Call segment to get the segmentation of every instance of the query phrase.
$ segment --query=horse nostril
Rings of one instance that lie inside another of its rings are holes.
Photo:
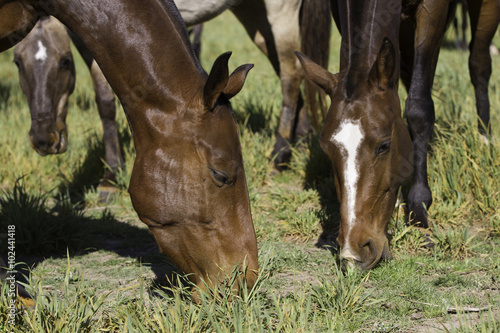
[[[374,240],[373,239],[370,239],[366,240],[362,247],[363,251],[368,254],[365,258],[367,259],[364,261],[362,266],[364,266],[368,267],[376,260],[377,256],[377,246]]]
[[[46,150],[49,145],[49,140],[39,139],[35,141],[35,145],[38,149],[42,150]]]
[[[35,135],[37,134],[30,135],[30,140],[33,147],[40,155],[44,156],[47,154],[52,154],[57,153],[59,149],[59,144],[60,138],[58,132],[54,132],[47,135]]]

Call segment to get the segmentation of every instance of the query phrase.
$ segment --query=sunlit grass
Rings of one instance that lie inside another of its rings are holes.
[[[350,332],[407,332],[427,321],[459,321],[451,332],[498,332],[499,287],[500,181],[499,113],[500,57],[493,58],[493,74],[490,86],[492,133],[489,145],[485,145],[478,136],[473,90],[468,76],[467,53],[450,49],[442,49],[433,91],[436,108],[436,123],[430,148],[428,171],[434,204],[429,209],[432,234],[406,225],[403,209],[396,209],[389,227],[393,260],[383,262],[368,274],[354,271],[341,274],[330,251],[316,249],[314,245],[325,229],[332,240],[338,224],[339,214],[329,162],[319,147],[317,133],[295,147],[288,169],[281,174],[273,174],[270,160],[280,111],[281,96],[279,80],[264,55],[260,53],[231,14],[227,14],[205,25],[202,50],[202,65],[208,69],[219,54],[231,49],[230,70],[244,63],[255,63],[242,91],[232,101],[238,123],[254,223],[259,243],[260,281],[248,295],[233,295],[229,283],[205,296],[200,305],[191,301],[191,286],[180,281],[168,287],[160,282],[172,269],[133,210],[127,190],[135,152],[123,111],[118,109],[118,128],[127,167],[117,176],[118,194],[104,205],[95,187],[104,171],[101,124],[96,108],[89,74],[80,57],[76,55],[77,83],[69,108],[69,151],[63,155],[40,157],[33,151],[28,142],[29,111],[19,86],[11,51],[0,54],[0,153],[1,225],[16,223],[21,231],[17,239],[18,262],[26,261],[23,272],[31,272],[26,280],[37,305],[34,309],[22,309],[14,331],[105,332]],[[450,315],[445,310],[450,307],[484,307],[492,305],[491,311],[485,312],[484,321],[472,323],[469,314]],[[339,36],[334,34],[329,69],[335,73],[338,67]],[[0,332],[7,327],[4,316],[7,297],[0,302]],[[434,249],[423,249],[429,236],[435,241]],[[22,256],[23,252],[36,253],[36,259]],[[406,94],[401,87],[402,106]],[[61,237],[54,250],[52,242]]]

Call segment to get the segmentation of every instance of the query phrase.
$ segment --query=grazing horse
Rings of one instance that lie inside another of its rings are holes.
[[[432,204],[432,195],[428,184],[427,165],[428,145],[435,121],[434,105],[431,93],[440,47],[447,27],[455,15],[456,0],[405,0],[403,3],[400,36],[401,64],[401,78],[408,92],[406,103],[406,116],[414,148],[414,172],[412,184],[407,193],[408,209],[412,223],[425,228],[429,228],[426,211]],[[471,28],[471,35],[469,65],[470,77],[475,90],[479,133],[486,138],[490,131],[488,85],[492,70],[489,46],[498,26],[500,19],[500,5],[498,0],[479,0],[467,2]]]
[[[19,70],[20,85],[28,101],[32,121],[29,137],[31,145],[41,156],[64,153],[68,145],[68,136],[66,122],[68,99],[74,90],[75,82],[75,69],[70,46],[70,38],[63,24],[53,17],[48,16],[40,19],[30,34],[14,48],[14,61]],[[103,181],[99,187],[103,188],[115,179],[113,172],[123,166],[123,159],[120,150],[115,120],[116,110],[114,94],[97,64],[78,38],[73,36],[75,42],[90,70],[96,94],[96,100],[103,127],[105,154],[105,161],[112,170],[107,170]]]
[[[204,285],[214,286],[237,265],[244,274],[242,279],[249,288],[255,283],[258,269],[256,236],[253,225],[237,127],[229,100],[241,90],[251,65],[239,66],[230,76],[228,68],[229,52],[218,57],[209,74],[203,70],[190,45],[186,28],[172,0],[85,0],[54,0],[47,2],[35,0],[0,0],[0,51],[9,48],[26,36],[41,16],[53,15],[80,37],[92,53],[122,104],[130,126],[136,151],[129,189],[132,204],[142,222],[148,225],[160,248],[197,285],[204,289]]]
[[[435,118],[431,91],[441,43],[447,26],[454,16],[456,1],[426,0],[393,0],[382,3],[376,2],[368,5],[331,1],[332,12],[342,35],[340,73],[334,75],[299,54],[306,76],[322,87],[331,97],[332,103],[321,137],[321,145],[332,161],[338,197],[341,203],[341,222],[337,241],[341,248],[341,257],[356,262],[363,268],[371,268],[381,257],[389,256],[385,231],[394,206],[396,191],[414,171],[411,183],[404,192],[408,205],[410,223],[428,229],[426,209],[430,207],[432,199],[427,177],[427,149]],[[469,63],[471,79],[475,89],[479,131],[483,136],[490,132],[489,115],[488,83],[491,73],[491,61],[489,46],[500,20],[500,3],[496,0],[468,1],[472,34]],[[401,78],[407,89],[406,112],[409,134],[402,121],[397,100],[397,73],[401,68]],[[398,39],[401,58],[401,66],[397,58]],[[375,50],[382,43],[377,58]]]
[[[399,189],[412,173],[412,146],[407,127],[402,118],[398,92],[399,71],[398,40],[401,5],[400,1],[339,1],[339,6],[335,8],[334,16],[340,17],[340,29],[342,33],[340,72],[334,75],[302,54],[297,52],[306,76],[322,88],[331,97],[331,104],[320,139],[320,145],[329,157],[332,163],[337,194],[340,204],[341,221],[337,241],[341,249],[340,257],[351,266],[357,265],[364,269],[371,269],[383,258],[391,258],[387,233],[387,226],[394,209]]]
[[[330,28],[331,22],[329,1],[325,0],[217,0],[213,1],[203,0],[174,0],[184,20],[188,26],[197,24],[212,19],[229,8],[245,28],[251,39],[268,58],[281,81],[282,97],[282,108],[279,121],[274,148],[272,155],[276,157],[273,163],[277,170],[281,170],[286,162],[290,159],[291,153],[290,145],[310,131],[307,109],[300,92],[300,86],[303,75],[298,62],[293,52],[300,49],[323,67],[328,67]],[[319,128],[319,121],[317,117],[317,109],[323,108],[321,95],[318,102],[316,87],[306,82],[305,89],[306,99],[316,126]]]

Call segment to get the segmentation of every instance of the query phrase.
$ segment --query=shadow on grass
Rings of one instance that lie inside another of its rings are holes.
[[[252,100],[253,99],[247,99],[243,101],[243,105],[238,108],[235,112],[235,117],[238,124],[241,124],[245,127],[249,128],[253,133],[257,133],[270,130],[269,126],[270,118],[273,113],[272,107],[262,105],[262,104]]]
[[[148,230],[119,221],[107,210],[103,210],[99,217],[90,217],[84,216],[83,212],[67,200],[59,202],[52,208],[46,207],[46,195],[28,195],[19,180],[11,193],[5,193],[0,196],[0,238],[3,244],[7,244],[8,232],[14,231],[15,239],[15,261],[22,264],[17,267],[19,281],[23,281],[23,275],[28,277],[29,271],[48,258],[65,258],[69,252],[71,258],[88,254],[95,251],[104,250],[114,252],[123,257],[139,258],[142,264],[151,268],[156,276],[155,285],[168,285],[168,281],[175,281],[174,276],[181,272],[163,255],[159,254],[155,240]],[[7,246],[1,246],[0,254],[4,259],[9,250]],[[0,273],[5,273],[5,268]]]
[[[454,39],[444,38],[442,42],[441,48],[453,51],[454,50],[456,50],[458,52],[465,52],[468,50],[467,43],[465,44],[460,44],[462,43]]]
[[[61,181],[57,187],[58,193],[63,196],[68,194],[72,203],[78,203],[84,201],[84,194],[87,190],[97,188],[103,180],[104,175],[112,175],[103,162],[105,155],[104,143],[102,137],[96,139],[96,134],[93,135],[88,137],[86,147],[88,147],[83,163],[78,166],[73,174],[68,175],[61,173],[59,174]],[[132,138],[127,127],[118,126],[118,137],[120,144],[121,155],[125,157],[124,147],[131,145]]]
[[[332,170],[331,163],[327,155],[324,153],[319,144],[319,135],[314,135],[308,142],[310,156],[306,165],[305,174],[305,188],[311,188],[316,189],[320,197],[320,203],[322,207],[320,219],[322,228],[322,232],[316,243],[316,247],[329,249],[333,256],[337,255],[338,245],[336,241],[340,224],[340,205],[337,198]]]
[[[1,81],[0,82],[0,105],[4,104],[6,105],[11,93],[11,85],[5,84]]]
[[[72,203],[76,203],[83,200],[83,193],[87,190],[98,186],[104,174],[104,166],[102,160],[104,156],[104,145],[102,140],[94,140],[90,137],[88,137],[86,146],[88,147],[83,163],[78,166],[73,174],[69,175],[61,173],[59,174],[61,181],[57,188],[58,192],[62,194],[69,194]]]

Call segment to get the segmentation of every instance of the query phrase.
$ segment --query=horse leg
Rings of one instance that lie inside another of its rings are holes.
[[[490,132],[490,105],[488,93],[488,85],[492,70],[491,63],[491,56],[489,50],[490,44],[498,26],[500,19],[500,6],[498,1],[492,0],[484,0],[482,1],[470,1],[469,6],[469,12],[471,24],[471,36],[469,64],[470,77],[475,90],[478,119],[478,127],[481,134],[485,139]]]
[[[105,160],[110,169],[105,170],[105,175],[103,180],[99,186],[101,190],[107,191],[106,187],[110,186],[114,187],[113,183],[116,183],[116,172],[124,166],[124,161],[120,151],[120,146],[117,131],[115,117],[116,119],[116,110],[115,97],[112,89],[108,83],[97,63],[93,60],[91,67],[91,74],[96,95],[96,101],[103,128],[103,138],[105,150]]]
[[[193,26],[189,31],[190,36],[191,34],[193,35],[192,46],[195,54],[198,59],[200,59],[201,51],[201,36],[203,27],[202,23]]]
[[[232,9],[233,12],[243,25],[254,42],[266,55],[280,78],[283,98],[282,106],[273,154],[276,158],[274,162],[276,169],[281,170],[283,166],[289,159],[291,155],[290,145],[295,139],[295,131],[298,112],[303,103],[300,94],[300,84],[302,80],[302,73],[298,60],[294,55],[293,51],[298,50],[300,46],[299,39],[299,17],[300,1],[284,1],[280,3],[269,1],[255,0],[257,1],[244,1],[238,6]],[[303,122],[308,119],[301,118]]]
[[[467,1],[465,0],[461,0],[460,3],[461,3],[462,21],[461,31],[462,33],[462,41],[461,39],[460,47],[465,50],[467,45],[466,40],[467,20],[467,14],[468,10]]]
[[[407,71],[411,67],[411,78],[403,72],[402,75],[405,79],[407,88],[409,84],[408,96],[406,102],[406,115],[414,150],[414,173],[408,196],[408,208],[410,213],[411,223],[428,229],[426,211],[432,203],[432,195],[428,184],[427,159],[428,145],[435,121],[435,111],[431,93],[440,47],[447,24],[453,17],[454,9],[450,7],[446,1],[436,0],[429,0],[421,3],[416,11],[416,24],[414,32],[414,54],[410,55],[402,51],[402,69]],[[407,61],[413,58],[413,64]],[[404,25],[412,24],[405,21]],[[402,34],[401,39],[406,38]]]
[[[84,60],[90,71],[96,97],[96,101],[103,128],[103,139],[105,151],[105,162],[111,168],[106,170],[103,180],[100,184],[99,187],[102,192],[109,192],[110,186],[115,187],[112,185],[116,180],[115,173],[124,166],[124,161],[121,154],[115,119],[116,115],[115,97],[112,89],[107,81],[98,65],[95,61],[90,51],[76,34],[68,30],[68,32],[75,46],[78,50]]]
[[[303,75],[299,61],[293,52],[300,49],[299,15],[300,7],[300,1],[286,1],[282,4],[272,1],[267,0],[266,5],[278,55],[282,93],[283,94],[282,109],[279,124],[276,142],[273,153],[278,154],[274,164],[277,170],[281,170],[284,163],[288,162],[291,154],[289,145],[294,143],[299,137],[307,135],[310,130],[307,109],[304,104],[300,91],[300,85],[303,79]]]

